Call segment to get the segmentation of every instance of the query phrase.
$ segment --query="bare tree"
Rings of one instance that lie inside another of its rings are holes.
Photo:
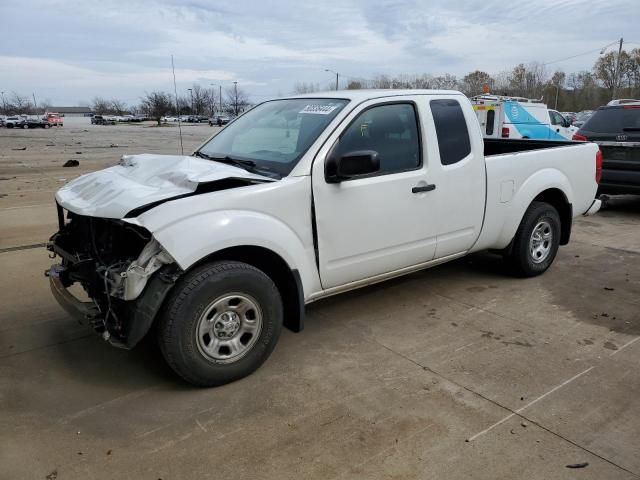
[[[114,114],[118,115],[122,115],[127,113],[128,112],[128,108],[125,102],[115,98],[114,98],[109,101],[111,110]]]
[[[198,84],[194,84],[192,87],[191,92],[193,100],[193,109],[195,114],[199,115],[206,111],[208,107],[210,107],[212,103],[211,99],[212,97],[212,93],[210,90],[203,88]]]
[[[294,86],[293,93],[298,94],[313,93],[321,90],[319,84],[315,83],[297,82]]]
[[[156,92],[147,93],[141,100],[144,111],[152,118],[156,120],[159,127],[161,124],[161,118],[171,111],[173,108],[173,100],[170,94],[163,92],[156,91]]]
[[[111,105],[109,101],[104,99],[100,97],[95,97],[91,103],[91,107],[92,111],[96,114],[105,114],[111,112]]]
[[[229,109],[233,111],[234,115],[237,115],[245,109],[249,105],[248,94],[243,90],[235,86],[227,88],[226,92],[226,98]]]
[[[9,110],[17,114],[25,114],[29,113],[32,109],[32,105],[30,100],[28,96],[24,96],[19,94],[15,92],[12,92],[10,99],[8,103]]]

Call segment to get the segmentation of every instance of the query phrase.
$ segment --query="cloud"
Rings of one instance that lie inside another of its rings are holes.
[[[596,53],[549,65],[549,69],[562,68],[568,71],[591,69],[599,49],[623,34],[635,35],[640,18],[636,0],[542,0],[505,4],[503,0],[326,0],[319,2],[243,0],[213,3],[207,0],[139,0],[131,3],[113,0],[26,0],[0,3],[3,37],[20,41],[0,42],[0,76],[4,91],[37,92],[38,96],[50,97],[57,103],[71,103],[97,96],[119,96],[133,103],[147,90],[173,90],[169,56],[175,55],[178,89],[187,89],[193,82],[225,84],[237,81],[256,98],[289,92],[298,80],[329,86],[333,78],[324,69],[338,70],[344,77],[370,77],[377,74],[424,73],[462,75],[477,68],[494,73],[536,60],[545,63],[592,49]]]

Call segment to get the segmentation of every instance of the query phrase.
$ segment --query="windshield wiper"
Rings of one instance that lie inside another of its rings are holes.
[[[229,164],[234,165],[249,167],[254,167],[257,165],[254,161],[235,158],[227,155],[223,155],[217,156],[213,155],[209,155],[200,151],[195,151],[194,155],[205,159]]]
[[[252,173],[256,173],[262,175],[266,175],[269,177],[280,178],[280,176],[267,167],[262,165],[258,166],[255,161],[236,158],[226,155],[210,155],[197,150],[193,155],[202,158],[209,160],[232,165],[240,167]]]

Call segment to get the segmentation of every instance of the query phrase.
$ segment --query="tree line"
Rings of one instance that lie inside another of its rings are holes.
[[[618,52],[609,52],[596,60],[591,71],[587,70],[566,74],[563,70],[550,71],[545,64],[537,62],[516,65],[510,70],[492,74],[479,70],[471,72],[461,78],[450,74],[435,76],[427,73],[418,75],[402,74],[393,76],[379,75],[369,79],[350,77],[344,87],[348,89],[364,89],[368,88],[385,89],[395,88],[428,89],[445,89],[458,90],[470,97],[481,94],[487,90],[493,94],[541,99],[550,107],[563,111],[577,111],[596,108],[605,104],[612,99],[615,93],[615,98],[640,98],[640,49],[636,48],[629,52],[622,50],[618,64]],[[321,88],[319,83],[302,83],[294,85],[294,93],[310,93],[331,87]]]
[[[636,48],[630,51],[610,52],[598,58],[591,69],[566,74],[563,70],[552,71],[544,64],[537,62],[516,65],[512,69],[493,74],[478,69],[461,77],[449,74],[435,76],[427,73],[419,74],[379,75],[369,79],[349,77],[343,88],[352,89],[379,88],[445,89],[460,90],[469,97],[481,94],[487,90],[494,94],[540,99],[551,107],[563,111],[577,111],[596,108],[614,98],[640,98],[640,49]],[[159,122],[161,117],[168,115],[192,115],[239,114],[250,105],[249,96],[244,90],[235,86],[226,88],[224,92],[214,88],[204,88],[195,83],[187,93],[177,96],[168,92],[156,91],[145,94],[136,105],[128,105],[117,98],[107,99],[96,96],[90,105],[94,114],[122,115],[129,113],[143,113]],[[30,97],[13,92],[2,96],[1,112],[5,115],[40,113],[46,111],[51,101],[45,100],[34,105]],[[322,90],[331,90],[333,85],[322,86],[318,83],[299,82],[294,85],[293,93],[310,93]]]

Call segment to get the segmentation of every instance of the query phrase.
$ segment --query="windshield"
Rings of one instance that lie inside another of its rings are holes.
[[[303,155],[324,129],[349,101],[338,99],[306,98],[269,101],[257,106],[231,123],[202,147],[198,152],[216,160],[243,160],[252,165],[255,171],[276,174],[281,177],[288,175]]]

